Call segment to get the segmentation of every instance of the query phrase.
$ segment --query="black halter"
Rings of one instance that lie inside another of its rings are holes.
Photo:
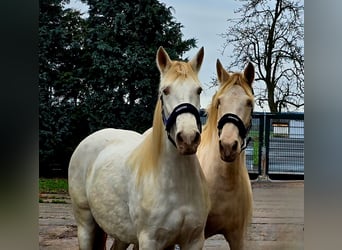
[[[184,113],[190,113],[194,115],[196,119],[198,130],[199,128],[200,134],[202,131],[202,126],[198,109],[196,107],[189,103],[184,103],[180,104],[174,108],[172,112],[168,118],[166,118],[163,107],[163,101],[162,94],[160,97],[162,105],[162,116],[163,122],[165,126],[165,130],[167,131],[168,138],[177,149],[176,143],[170,135],[170,132],[173,125],[175,124],[177,116]]]
[[[218,124],[217,129],[218,127],[218,132],[219,136],[220,136],[223,126],[227,123],[232,123],[237,127],[239,131],[239,135],[241,138],[243,142],[243,143],[241,146],[241,151],[245,149],[248,145],[248,144],[251,139],[251,137],[249,137],[246,139],[248,133],[252,125],[252,116],[248,127],[245,127],[245,126],[242,120],[236,115],[232,113],[227,113],[222,116],[219,121]]]

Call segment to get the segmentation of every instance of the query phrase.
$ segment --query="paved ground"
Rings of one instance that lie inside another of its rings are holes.
[[[246,249],[251,250],[291,250],[304,249],[304,181],[299,182],[283,182],[261,183],[252,183],[254,200],[254,211],[252,223],[249,228],[246,243]],[[71,207],[69,197],[65,195],[47,194],[40,194],[40,200],[44,202],[39,204],[39,241],[40,249],[53,250],[65,249],[76,250],[78,247],[75,222],[71,211]],[[230,248],[221,235],[217,235],[206,240],[204,250],[226,250]],[[107,243],[108,249],[112,241],[110,238]],[[67,202],[65,203],[57,203],[55,202]],[[46,203],[53,201],[54,203]]]

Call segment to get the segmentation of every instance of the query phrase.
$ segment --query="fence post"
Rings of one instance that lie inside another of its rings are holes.
[[[263,182],[267,182],[270,181],[270,180],[266,172],[266,148],[264,144],[261,149],[261,175],[258,176],[257,181]]]

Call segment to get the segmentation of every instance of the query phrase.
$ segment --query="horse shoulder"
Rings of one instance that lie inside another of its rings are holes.
[[[92,176],[94,179],[97,175],[101,175],[105,179],[119,178],[124,178],[129,172],[130,168],[128,168],[126,163],[127,159],[131,153],[142,140],[142,135],[136,132],[128,130],[112,129],[110,130],[104,131],[103,136],[109,143],[102,145],[101,150],[97,154],[91,167],[88,171],[88,177]],[[101,141],[96,143],[101,144]],[[93,183],[90,180],[89,183]]]
[[[94,132],[81,141],[73,153],[69,164],[68,175],[69,192],[74,204],[81,207],[87,207],[88,205],[85,187],[87,175],[88,170],[89,170],[100,152],[101,152],[106,145],[110,143],[110,135],[108,139],[108,137],[113,131],[110,129],[105,129]]]
[[[76,203],[81,206],[87,207],[88,205],[86,190],[88,180],[90,175],[94,170],[94,165],[95,161],[99,161],[104,159],[98,159],[101,154],[106,154],[105,150],[109,147],[113,145],[119,145],[121,142],[126,140],[130,142],[139,140],[141,136],[140,134],[133,131],[126,131],[118,129],[107,128],[95,132],[91,134],[81,141],[77,147],[72,155],[69,165],[68,182],[69,180],[69,190],[71,197],[74,201]]]
[[[206,188],[204,176],[200,168],[199,164],[180,161],[169,158],[162,161],[167,165],[160,166],[160,171],[157,177],[152,175],[144,175],[144,179],[136,188],[130,191],[137,193],[136,190],[139,190],[140,194],[135,196],[133,193],[130,206],[132,209],[131,213],[135,224],[140,226],[141,231],[149,231],[154,227],[155,233],[162,237],[169,238],[171,234],[180,238],[179,234],[183,234],[189,236],[190,231],[195,234],[203,229],[203,223],[208,214],[210,201]]]
[[[135,240],[135,232],[134,225],[131,218],[129,203],[132,198],[131,193],[133,179],[132,168],[127,166],[127,159],[136,146],[141,142],[142,136],[134,131],[122,130],[116,130],[106,134],[111,138],[111,143],[105,146],[99,153],[87,174],[86,185],[86,195],[93,215],[98,224],[109,234],[129,242]]]

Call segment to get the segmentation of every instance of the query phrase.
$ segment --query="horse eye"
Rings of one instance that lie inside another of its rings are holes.
[[[169,86],[167,87],[162,90],[165,95],[168,95],[170,92],[170,87]]]
[[[253,107],[253,103],[252,100],[248,99],[246,105],[247,103],[247,107]]]
[[[200,95],[201,94],[203,89],[200,87],[197,89],[197,94]]]
[[[217,110],[218,109],[220,104],[220,100],[218,98],[216,106]]]

